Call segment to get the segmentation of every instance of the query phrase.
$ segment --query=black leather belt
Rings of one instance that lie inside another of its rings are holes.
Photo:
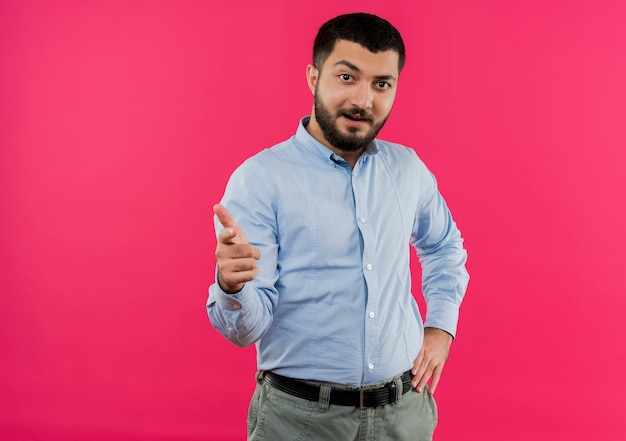
[[[354,389],[347,389],[332,387],[330,393],[329,403],[345,406],[351,406],[358,407],[362,409],[381,406],[397,401],[397,388],[395,382],[389,382],[378,388],[371,389],[366,387]],[[263,373],[263,379],[275,388],[293,396],[312,401],[319,401],[321,387],[317,385],[306,383],[302,381],[286,377],[268,371]],[[409,370],[401,376],[402,384],[402,396],[412,389],[411,384],[412,376]]]

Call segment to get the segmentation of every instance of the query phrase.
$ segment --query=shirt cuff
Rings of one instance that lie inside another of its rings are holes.
[[[441,329],[448,333],[454,338],[456,334],[459,315],[459,306],[447,300],[435,299],[428,302],[427,307],[426,321],[423,326]]]
[[[223,291],[217,282],[216,282],[209,287],[209,298],[206,306],[212,306],[215,302],[222,310],[233,311],[237,311],[243,309],[243,306],[248,298],[253,294],[250,284],[245,284],[242,290],[234,294],[230,294]]]

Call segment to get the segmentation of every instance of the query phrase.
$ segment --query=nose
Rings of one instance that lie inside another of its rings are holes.
[[[365,82],[355,85],[354,92],[351,98],[351,105],[359,108],[366,109],[370,109],[372,106],[373,94],[370,85]]]

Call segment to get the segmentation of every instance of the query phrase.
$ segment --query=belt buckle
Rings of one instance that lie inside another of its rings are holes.
[[[364,388],[360,388],[359,391],[359,408],[362,410],[366,409],[365,405],[364,404],[364,396],[365,390]]]

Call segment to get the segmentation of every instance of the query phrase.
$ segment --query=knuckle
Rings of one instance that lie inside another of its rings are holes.
[[[243,245],[239,244],[236,244],[232,246],[232,251],[233,255],[240,258],[245,256],[245,253]]]

